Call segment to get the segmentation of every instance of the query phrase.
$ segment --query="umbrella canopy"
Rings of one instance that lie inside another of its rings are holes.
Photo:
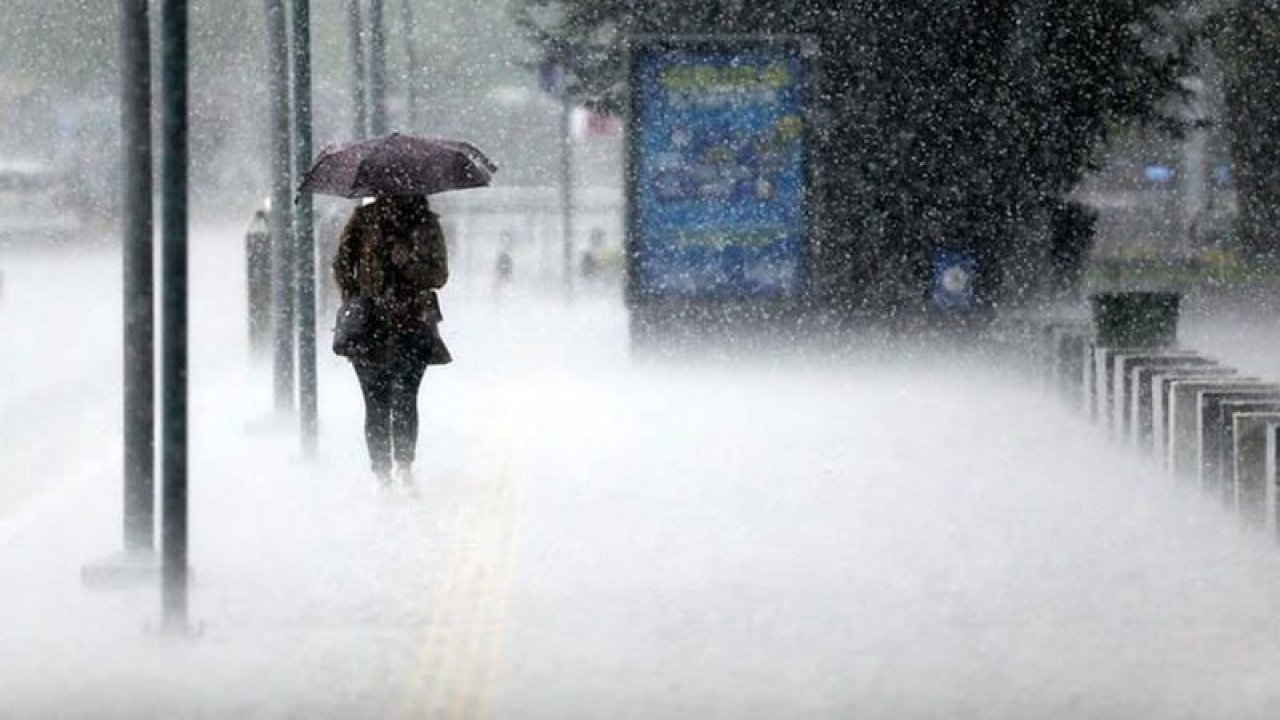
[[[393,133],[323,149],[304,179],[300,190],[349,198],[385,195],[424,195],[453,190],[487,186],[497,168],[479,149],[467,142],[434,138],[420,138]]]

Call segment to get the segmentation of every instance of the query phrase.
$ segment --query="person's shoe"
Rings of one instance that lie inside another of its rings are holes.
[[[392,485],[392,478],[390,469],[379,469],[374,471],[375,479],[379,490],[382,491],[389,490]]]
[[[405,484],[409,484],[414,482],[414,476],[411,464],[405,463],[398,463],[396,467],[395,474],[396,479]]]
[[[401,485],[410,491],[416,493],[417,487],[416,479],[410,464],[399,464],[396,469],[396,477]]]

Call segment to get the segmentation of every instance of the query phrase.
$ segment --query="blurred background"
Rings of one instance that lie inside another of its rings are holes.
[[[560,177],[560,101],[538,85],[538,48],[517,25],[512,6],[504,0],[399,0],[385,3],[388,127],[406,133],[467,138],[482,148],[501,166],[496,183],[508,191],[474,199],[456,196],[448,230],[483,244],[485,272],[492,272],[493,254],[501,241],[514,249],[519,271],[560,272],[557,183]],[[7,247],[65,243],[118,244],[121,88],[118,3],[95,0],[17,0],[7,4],[0,36],[0,242]],[[193,221],[245,226],[268,194],[271,182],[266,30],[264,3],[197,0],[191,3],[191,169]],[[582,241],[619,245],[621,124],[578,107],[572,110],[574,182],[584,188],[577,204],[586,217]],[[346,2],[312,3],[315,148],[353,139],[355,118]],[[321,199],[317,207],[322,259],[336,224],[348,214],[352,203]],[[456,263],[461,271],[479,265],[481,249],[470,243]],[[505,221],[483,219],[505,209]]]
[[[921,265],[933,247],[965,245],[987,269],[981,290],[993,302],[1024,298],[1047,289],[1073,293],[1081,280],[1103,285],[1219,282],[1270,271],[1277,240],[1276,96],[1280,63],[1274,51],[1279,11],[1268,0],[1149,0],[1137,3],[957,2],[931,13],[877,0],[848,4],[814,1],[684,3],[661,0],[609,3],[586,0],[417,0],[386,3],[389,127],[420,134],[468,137],[494,157],[511,212],[503,222],[485,220],[459,195],[451,230],[475,235],[465,262],[492,272],[492,256],[503,242],[514,249],[517,266],[549,276],[564,271],[559,262],[560,104],[548,68],[563,67],[572,116],[575,208],[589,217],[575,227],[578,247],[616,254],[621,246],[622,159],[621,40],[627,33],[733,33],[745,30],[813,34],[820,38],[824,84],[814,127],[824,175],[825,257],[817,274],[818,293],[836,305],[881,313],[919,304]],[[49,187],[40,221],[0,211],[9,226],[39,224],[48,235],[75,232],[88,242],[112,242],[118,209],[119,63],[117,3],[95,0],[9,0],[0,40],[0,182],[8,203],[34,207],[32,186]],[[263,3],[196,0],[191,3],[193,196],[198,219],[247,221],[269,186],[268,83]],[[355,123],[345,2],[313,4],[316,147],[352,138]],[[469,202],[501,205],[492,194]]]

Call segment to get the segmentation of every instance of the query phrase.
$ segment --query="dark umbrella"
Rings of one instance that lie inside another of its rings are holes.
[[[300,190],[351,198],[381,195],[424,195],[453,190],[487,186],[497,167],[475,146],[463,141],[416,137],[392,134],[324,148],[306,175]]]

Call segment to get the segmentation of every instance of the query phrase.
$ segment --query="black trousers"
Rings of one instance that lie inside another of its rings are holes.
[[[410,464],[415,460],[418,426],[417,396],[427,364],[425,360],[418,357],[394,357],[386,362],[357,361],[353,363],[363,394],[365,406],[365,436],[373,471],[380,473],[390,470],[392,459],[401,464]]]

